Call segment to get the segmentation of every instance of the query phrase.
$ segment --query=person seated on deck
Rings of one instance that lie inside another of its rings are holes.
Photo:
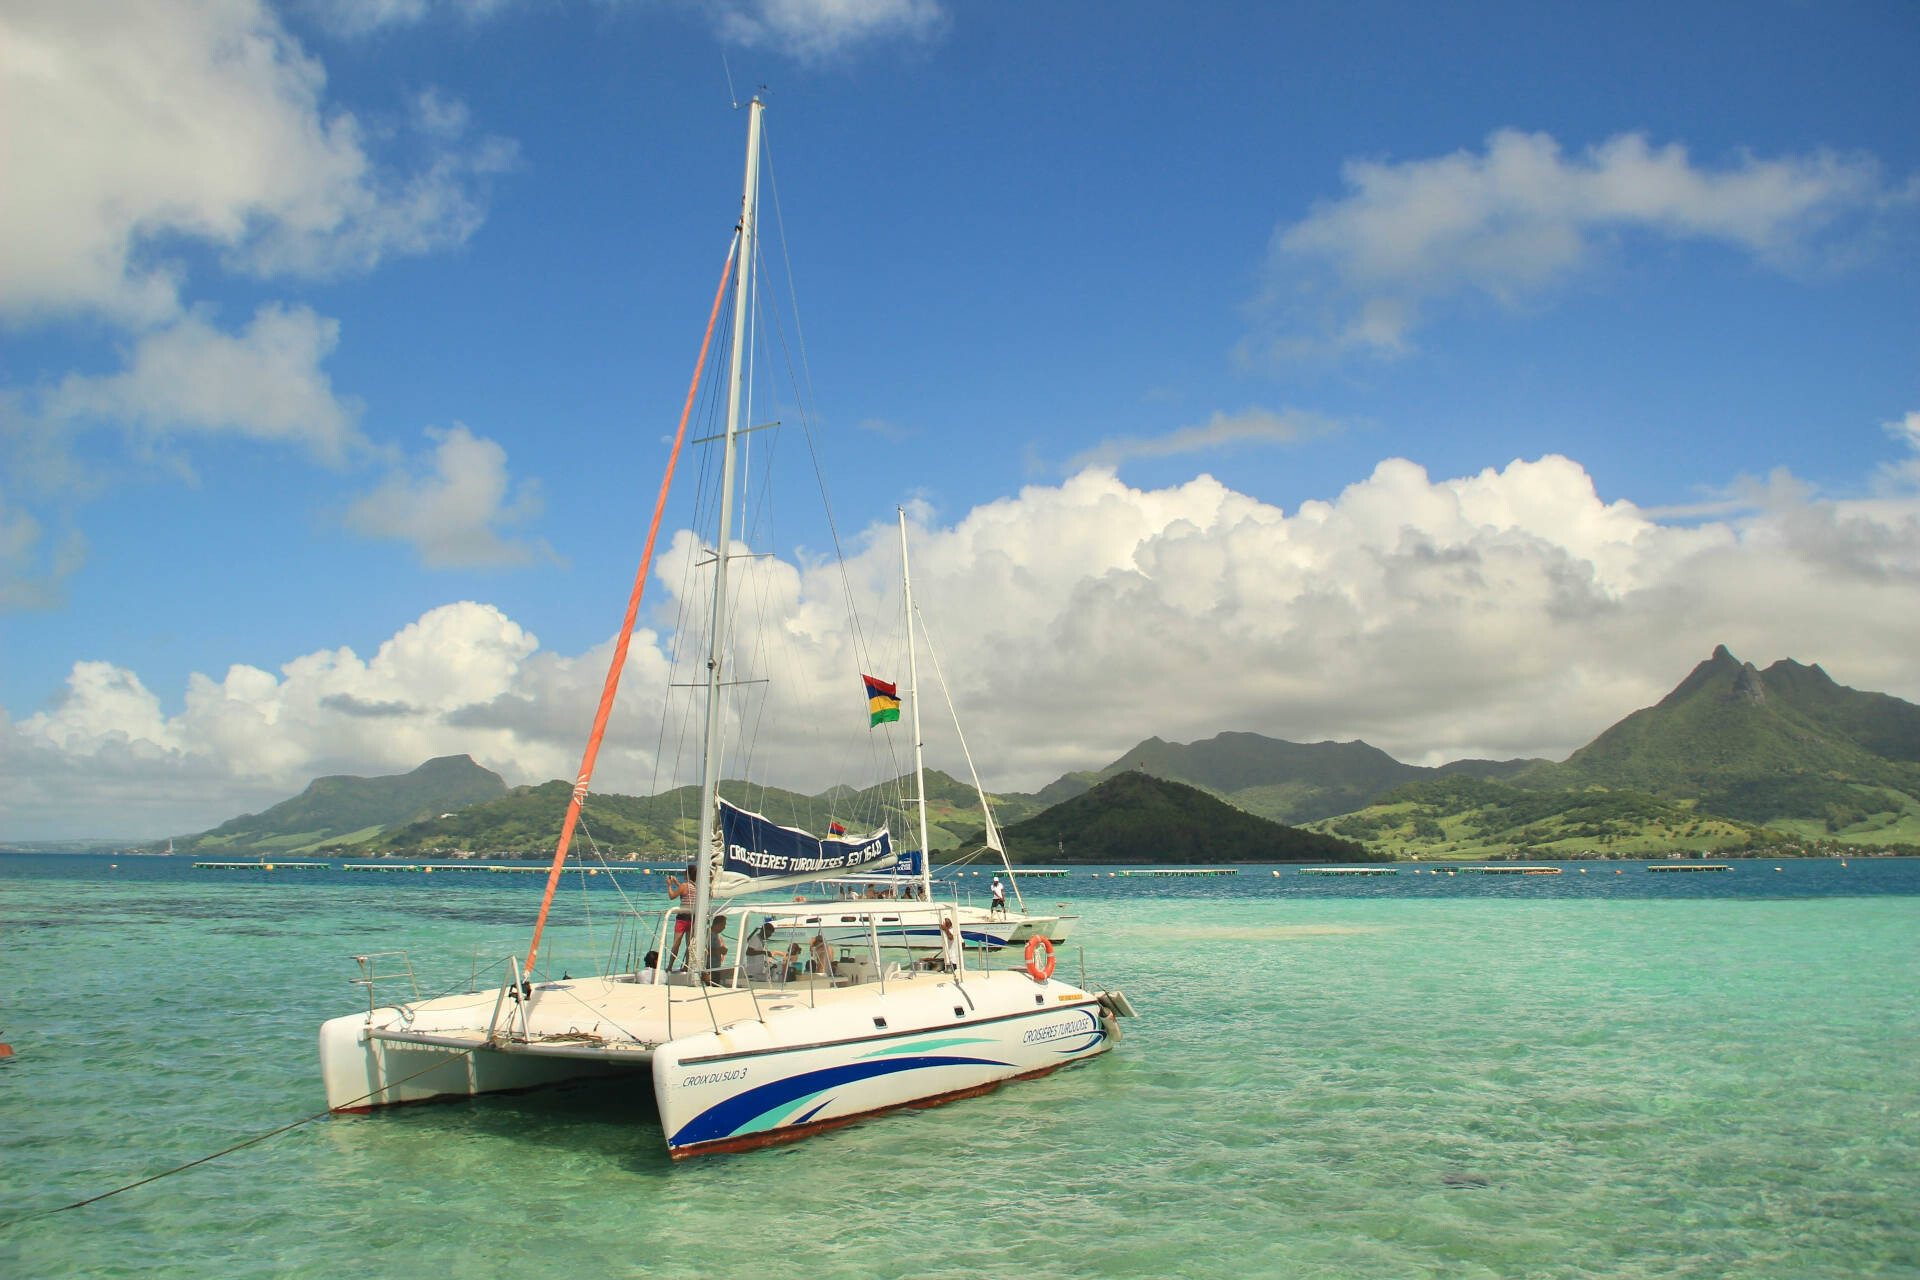
[[[837,976],[830,950],[826,943],[822,934],[816,933],[811,945],[811,962],[810,971],[821,976],[831,978]]]
[[[659,973],[659,954],[657,950],[651,950],[646,953],[644,966],[636,976],[638,982],[648,984],[657,982]]]
[[[771,963],[775,971],[774,981],[784,981],[801,973],[805,967],[800,943],[794,942],[783,956],[776,955]]]

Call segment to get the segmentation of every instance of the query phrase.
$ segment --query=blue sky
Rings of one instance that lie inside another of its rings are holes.
[[[957,622],[942,648],[997,787],[1029,789],[1139,741],[1245,729],[1298,740],[1363,737],[1407,759],[1564,753],[1670,686],[1721,641],[1745,659],[1821,661],[1842,682],[1920,699],[1920,86],[1920,13],[1911,4],[989,6],[903,0],[82,3],[21,2],[0,15],[0,220],[0,611],[0,838],[184,833],[294,793],[318,772],[384,773],[464,750],[519,783],[572,773],[737,205],[744,120],[729,99],[766,85],[769,150],[836,516],[881,611],[894,506],[911,503],[929,603]],[[795,524],[772,544],[807,604],[819,529]],[[660,773],[642,745],[610,758],[606,786],[640,790]],[[799,747],[781,782],[823,786]],[[951,742],[929,730],[936,765],[957,769]]]

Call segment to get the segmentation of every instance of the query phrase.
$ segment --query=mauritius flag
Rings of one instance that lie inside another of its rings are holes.
[[[863,674],[870,712],[870,727],[886,722],[897,722],[900,717],[900,701],[895,684],[880,680]]]

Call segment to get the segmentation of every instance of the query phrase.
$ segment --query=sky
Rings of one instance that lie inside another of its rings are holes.
[[[767,484],[739,550],[752,628],[794,642],[767,685],[729,701],[729,739],[765,781],[812,791],[902,761],[903,736],[866,730],[858,670],[902,679],[896,510],[908,512],[915,593],[983,783],[1015,791],[1106,764],[1148,735],[1188,742],[1233,729],[1297,741],[1363,739],[1409,762],[1564,755],[1667,690],[1723,642],[1742,660],[1819,662],[1840,683],[1920,699],[1920,7],[1888,3],[964,5],[950,0],[4,0],[0,30],[0,840],[163,839],[270,806],[325,774],[384,775],[464,752],[517,785],[576,774],[739,205],[747,96],[768,104],[757,373],[801,371],[753,406],[796,497]],[[685,730],[667,728],[700,630],[693,466],[677,483],[595,790],[648,792],[684,772]],[[963,775],[958,738],[928,692],[928,763]],[[826,488],[846,569],[822,520],[797,514]]]

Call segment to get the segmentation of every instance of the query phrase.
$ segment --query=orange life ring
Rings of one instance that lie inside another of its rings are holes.
[[[1037,934],[1030,938],[1025,950],[1026,971],[1037,982],[1045,982],[1051,977],[1055,967],[1055,950],[1050,939]],[[1044,956],[1043,961],[1036,961],[1036,953]]]

